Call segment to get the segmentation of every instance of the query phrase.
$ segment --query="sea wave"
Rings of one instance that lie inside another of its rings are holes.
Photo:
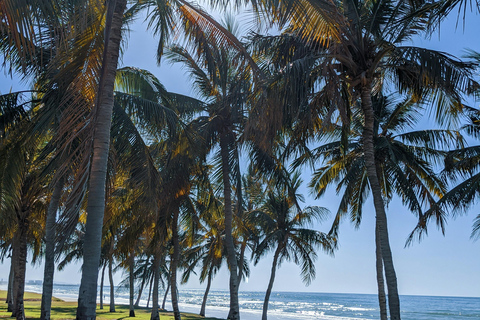
[[[271,297],[268,314],[269,320],[356,320],[379,319],[378,302],[376,295],[317,293],[274,292]],[[402,314],[402,319],[407,320],[451,320],[480,319],[480,298],[440,297],[412,296],[401,296]],[[261,320],[264,292],[239,292],[239,299],[241,318],[245,320]],[[208,317],[226,318],[229,310],[229,292],[212,290],[208,298],[206,313]],[[199,313],[204,293],[202,289],[194,290],[181,289],[179,293],[179,308],[184,312]],[[55,284],[53,293],[56,297],[66,300],[73,301],[77,300],[79,285]],[[115,287],[115,304],[129,304],[128,287]],[[41,285],[26,284],[26,291],[41,293],[42,289]],[[109,301],[109,288],[107,285],[104,289],[104,303]],[[147,306],[147,292],[140,301],[140,305]],[[6,285],[0,285],[0,289],[7,290]],[[172,309],[169,302],[166,309]]]

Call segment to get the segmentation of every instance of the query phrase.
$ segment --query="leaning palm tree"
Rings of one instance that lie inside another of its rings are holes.
[[[318,247],[332,255],[337,244],[335,238],[321,232],[310,229],[307,226],[316,220],[321,220],[329,213],[326,208],[311,206],[300,209],[298,203],[303,197],[296,193],[302,182],[297,171],[292,175],[291,186],[275,185],[274,181],[268,193],[265,205],[259,210],[251,212],[248,219],[259,221],[258,224],[262,227],[263,235],[254,253],[256,264],[267,252],[274,251],[271,273],[263,305],[262,320],[266,320],[267,316],[269,300],[273,287],[277,268],[285,260],[292,260],[296,264],[301,266],[302,279],[308,286],[315,277],[315,267],[314,262],[317,256],[316,251]]]
[[[379,245],[381,251],[389,297],[388,301],[391,319],[400,319],[400,304],[398,294],[396,274],[389,242],[385,208],[380,181],[376,169],[374,141],[375,128],[374,109],[372,105],[372,96],[381,90],[384,83],[389,82],[402,93],[408,93],[417,100],[431,99],[436,109],[437,119],[445,121],[447,115],[458,114],[458,108],[461,104],[461,92],[465,92],[472,83],[470,65],[442,52],[411,46],[408,42],[413,36],[420,35],[426,30],[428,22],[425,16],[429,11],[421,11],[423,3],[387,0],[369,1],[346,1],[335,2],[262,1],[257,3],[270,13],[273,21],[280,21],[290,25],[288,34],[301,40],[312,54],[316,62],[310,81],[318,83],[311,97],[312,106],[326,114],[323,124],[327,125],[336,108],[340,114],[343,122],[347,127],[349,123],[350,106],[360,100],[361,114],[364,120],[364,129],[362,135],[368,181],[372,192],[378,228]],[[265,120],[267,114],[275,114],[274,104],[268,104],[264,110],[258,112]],[[281,125],[282,121],[276,121],[272,124]],[[297,66],[292,63],[292,70]],[[266,127],[268,122],[264,121]]]

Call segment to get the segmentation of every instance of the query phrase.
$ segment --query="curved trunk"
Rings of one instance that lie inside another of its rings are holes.
[[[180,253],[180,248],[178,230],[178,217],[179,213],[177,208],[175,210],[173,218],[172,231],[172,235],[174,250],[172,258],[170,267],[171,273],[170,282],[171,292],[172,306],[174,314],[174,320],[181,320],[181,317],[178,304],[178,294],[176,277],[177,275],[177,266],[179,261]]]
[[[139,293],[136,301],[134,305],[136,307],[140,306],[139,305],[140,300],[142,295],[146,280],[146,277],[143,277],[142,280],[139,290]],[[147,259],[146,263],[148,263],[149,260]],[[149,294],[150,296],[150,291]]]
[[[151,296],[153,283],[153,280],[151,281],[150,282],[148,295],[146,308],[150,307],[149,306]]]
[[[111,312],[115,312],[115,304],[114,299],[115,291],[113,277],[113,263],[112,258],[110,258],[108,264],[109,281],[110,287],[110,295],[109,293],[110,298],[109,311]]]
[[[12,317],[14,317],[18,320],[25,320],[24,305],[24,290],[25,284],[27,249],[27,243],[28,219],[21,219],[18,226],[17,233],[16,242],[18,255],[16,258],[16,266],[14,272],[14,306],[12,314]]]
[[[56,214],[58,209],[63,187],[63,178],[60,178],[55,185],[47,211],[45,231],[45,262],[43,284],[40,320],[49,320],[50,318],[53,289],[53,284],[55,264],[55,234]]]
[[[371,85],[367,85],[362,86],[361,97],[361,103],[365,121],[363,132],[363,145],[364,149],[365,165],[373,197],[376,214],[376,225],[378,228],[379,243],[385,271],[385,275],[388,291],[388,302],[391,320],[400,320],[400,305],[397,286],[396,274],[394,268],[392,255],[389,243],[387,223],[387,219],[380,185],[376,170],[375,152],[374,145],[374,134],[373,130],[375,121],[371,97]]]
[[[212,276],[213,270],[213,266],[212,264],[208,273],[207,282],[207,286],[204,295],[201,307],[200,314],[201,316],[205,317],[206,305],[207,300],[209,291],[211,286]]]
[[[130,291],[129,304],[129,317],[135,317],[134,304],[134,254],[133,249],[130,253],[130,258],[129,256],[130,261],[129,270],[129,287]]]
[[[152,305],[151,320],[159,320],[158,305],[158,291],[160,275],[160,269],[159,271],[160,261],[160,256],[158,252],[154,253],[153,268],[154,277],[153,284],[153,290]]]
[[[220,148],[222,163],[223,184],[224,188],[225,224],[225,242],[227,253],[227,262],[229,267],[230,273],[229,287],[230,291],[230,307],[228,319],[232,320],[236,320],[240,319],[238,297],[238,270],[237,263],[234,240],[232,235],[233,229],[233,215],[231,193],[230,175],[228,161],[229,158],[228,153],[228,146],[224,134],[220,134]]]
[[[13,312],[13,307],[14,303],[13,300],[14,275],[14,267],[16,263],[15,260],[13,251],[12,249],[11,263],[9,276],[6,303],[8,304],[7,308],[7,312]]]
[[[271,270],[271,275],[268,286],[265,296],[263,307],[262,318],[262,320],[267,320],[267,316],[269,299],[270,296],[272,291],[273,285],[275,279],[276,269],[277,264],[281,249],[281,246],[279,245],[276,250],[275,252]]]
[[[105,32],[105,46],[103,56],[102,67],[97,94],[94,122],[93,153],[91,163],[87,209],[87,218],[84,245],[84,256],[82,268],[82,274],[78,300],[77,319],[84,320],[95,320],[96,313],[97,282],[101,251],[101,242],[105,203],[105,187],[110,138],[111,120],[114,100],[113,91],[120,49],[122,22],[127,0],[108,0]]]
[[[162,307],[160,308],[163,310],[167,310],[165,309],[166,303],[166,302],[170,288],[170,279],[168,279],[167,287],[165,291],[162,303]]]
[[[141,286],[140,286],[138,295],[136,300],[134,304],[134,307],[138,307],[139,305],[140,300],[143,293],[144,286],[145,284],[145,279],[142,279]]]
[[[105,270],[107,265],[105,263],[102,268],[101,278],[100,291],[100,309],[103,309],[103,296],[104,282]]]
[[[376,272],[377,280],[378,296],[380,312],[380,320],[387,320],[387,311],[386,300],[385,289],[384,278],[383,265],[379,235],[378,223],[376,223],[375,233],[376,251]]]

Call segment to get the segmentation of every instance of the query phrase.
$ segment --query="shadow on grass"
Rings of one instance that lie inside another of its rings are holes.
[[[136,317],[129,317],[129,307],[124,305],[116,305],[116,312],[109,312],[107,304],[107,309],[97,309],[97,320],[118,320],[122,319],[141,320],[150,320],[151,308],[141,307],[136,307],[135,309]],[[52,300],[51,320],[61,320],[76,319],[77,302],[66,302],[56,298]],[[25,293],[29,300],[25,300],[25,315],[27,320],[36,320],[40,319],[41,303],[41,294]],[[0,290],[0,319],[13,319],[10,312],[7,311],[7,304],[5,302],[6,296],[6,292]],[[182,319],[187,320],[222,320],[217,318],[205,318],[195,314],[182,313]],[[173,313],[159,310],[160,320],[174,320]]]

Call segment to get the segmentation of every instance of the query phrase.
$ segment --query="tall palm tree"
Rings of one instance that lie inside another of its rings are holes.
[[[41,315],[41,320],[50,320],[51,305],[53,289],[53,278],[55,266],[54,263],[55,251],[55,232],[57,211],[59,207],[61,197],[64,186],[64,181],[61,177],[55,184],[54,190],[51,196],[47,212],[45,227],[45,265],[42,292]]]
[[[123,15],[126,8],[126,0],[107,1],[105,39],[102,61],[102,67],[96,99],[95,117],[93,129],[95,133],[93,142],[87,210],[88,215],[85,234],[82,270],[82,275],[79,292],[77,314],[77,319],[87,320],[95,319],[97,281],[100,258],[101,240],[105,202],[105,188],[107,165],[109,150],[111,121],[113,106],[113,92],[122,35],[122,25]]]
[[[105,178],[106,174],[109,137],[109,133],[113,104],[113,88],[120,47],[122,36],[121,32],[123,17],[126,6],[126,0],[108,1],[106,7],[105,33],[106,37],[103,51],[102,68],[100,73],[98,90],[96,94],[96,108],[94,112],[94,125],[92,129],[95,134],[92,149],[92,160],[90,169],[89,194],[87,209],[89,213],[87,221],[84,262],[79,298],[79,306],[76,318],[89,319],[95,314],[96,278],[94,274],[98,274],[98,265],[100,242],[99,234],[103,219]],[[218,30],[218,26],[213,19],[204,12],[184,1],[167,4],[148,1],[139,5],[153,7],[150,24],[154,27],[156,33],[160,35],[160,39],[158,52],[160,57],[163,51],[163,47],[173,25],[173,5],[178,5],[181,19],[185,26],[184,30],[191,36],[195,37],[202,36],[201,29],[205,28]],[[226,35],[227,40],[232,38]]]
[[[298,203],[302,196],[296,193],[302,182],[297,171],[291,178],[291,187],[274,184],[268,193],[266,202],[263,208],[250,214],[249,219],[259,220],[264,233],[255,251],[255,263],[269,251],[273,250],[274,252],[271,274],[264,300],[262,316],[262,320],[267,320],[268,305],[274,282],[277,268],[285,260],[291,260],[301,266],[302,279],[308,286],[315,277],[315,267],[314,262],[317,256],[316,249],[320,248],[332,255],[336,246],[336,240],[324,233],[307,228],[307,226],[316,220],[322,220],[328,212],[326,208],[310,206],[299,210]]]
[[[335,109],[339,110],[343,122],[348,126],[349,120],[349,107],[359,99],[364,121],[363,142],[368,181],[372,192],[377,222],[379,242],[388,290],[390,315],[391,319],[400,319],[400,305],[395,271],[389,241],[385,208],[380,181],[376,171],[376,164],[374,142],[374,110],[372,104],[372,95],[380,90],[384,83],[393,80],[391,84],[402,93],[408,93],[418,100],[433,97],[437,118],[444,121],[447,115],[456,114],[461,103],[461,92],[465,92],[472,83],[469,65],[460,61],[445,53],[409,45],[407,41],[425,31],[428,23],[421,3],[389,0],[367,1],[345,1],[336,2],[327,1],[313,2],[284,1],[286,2],[264,1],[257,3],[270,13],[273,21],[279,21],[290,25],[289,31],[300,37],[316,57],[316,67],[312,74],[317,80],[317,86],[310,101],[317,107],[326,106],[327,110],[322,113],[328,115],[324,123],[328,122]],[[274,104],[259,113],[268,114],[275,114]]]
[[[191,76],[200,95],[207,100],[203,111],[209,115],[201,115],[192,122],[197,129],[199,134],[205,141],[207,150],[213,150],[218,147],[217,157],[218,170],[215,175],[223,185],[224,213],[225,217],[225,243],[228,256],[227,261],[230,271],[230,308],[229,319],[239,319],[238,290],[238,268],[235,245],[233,237],[234,203],[232,196],[232,181],[235,181],[233,185],[238,186],[239,172],[235,169],[239,160],[239,139],[246,115],[246,105],[248,97],[250,72],[248,68],[241,68],[241,59],[236,59],[238,52],[234,50],[219,46],[215,43],[209,42],[207,37],[206,41],[197,43],[200,49],[193,56],[188,49],[178,46],[172,46],[166,56],[173,62],[184,64],[191,72]]]
[[[375,110],[375,134],[374,141],[377,172],[381,180],[382,194],[385,201],[390,201],[394,195],[398,195],[409,209],[421,219],[425,208],[435,206],[435,201],[446,192],[445,182],[434,173],[433,164],[439,163],[444,155],[442,148],[451,144],[460,144],[461,140],[456,132],[445,130],[426,130],[410,131],[421,117],[420,106],[410,100],[397,103],[392,97],[379,96],[373,96],[373,106]],[[329,185],[335,182],[337,192],[342,194],[340,203],[331,233],[337,236],[340,221],[346,216],[359,228],[363,214],[363,207],[371,190],[368,181],[362,135],[364,123],[361,118],[354,115],[347,148],[342,140],[342,128],[336,128],[331,140],[312,151],[310,160],[318,161],[323,160],[325,164],[314,172],[311,184],[318,198],[323,195]],[[386,302],[384,298],[382,259],[381,252],[377,250],[377,275],[379,284],[379,298],[381,319],[387,319]],[[309,156],[304,156],[299,162],[306,160]]]

